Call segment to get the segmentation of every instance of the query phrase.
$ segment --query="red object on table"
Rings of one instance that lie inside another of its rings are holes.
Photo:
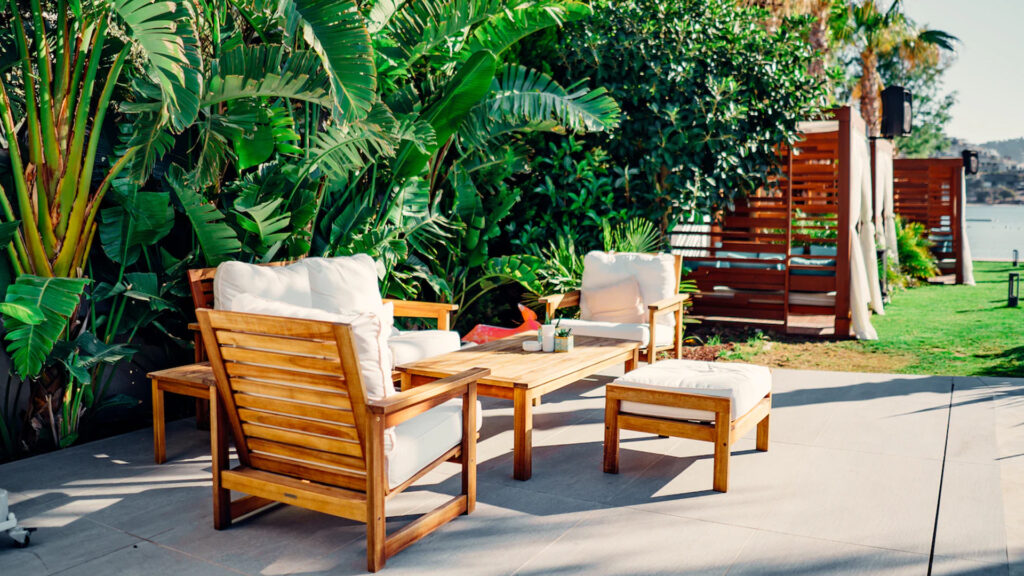
[[[472,342],[477,344],[481,344],[530,330],[535,330],[539,329],[541,325],[537,320],[537,316],[535,312],[521,304],[517,304],[524,321],[519,327],[509,328],[488,325],[484,324],[479,324],[472,329],[462,340],[466,342]]]

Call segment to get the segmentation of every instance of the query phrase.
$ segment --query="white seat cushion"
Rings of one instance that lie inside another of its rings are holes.
[[[581,318],[585,320],[596,320],[585,296],[588,291],[603,288],[623,281],[629,278],[634,278],[639,288],[644,308],[658,301],[674,296],[678,291],[678,285],[674,257],[668,254],[613,253],[593,251],[585,256],[581,290],[584,295],[580,302]],[[674,326],[674,314],[665,314],[658,318],[658,324],[670,327]]]
[[[246,294],[301,307],[312,307],[308,274],[302,262],[280,267],[262,266],[233,261],[229,261],[218,265],[214,279],[214,308],[227,311],[238,311],[233,302],[239,295]]]
[[[390,304],[380,308],[375,312],[366,312],[358,314],[333,314],[317,308],[297,306],[249,294],[239,294],[233,301],[234,311],[256,314],[343,323],[351,326],[359,364],[359,370],[367,397],[372,400],[379,400],[396,393],[390,372],[394,366],[390,348],[386,342],[391,330],[393,308]]]
[[[389,429],[390,434],[385,434],[385,454],[389,487],[394,488],[406,481],[462,441],[462,399],[453,399],[416,416],[409,420]],[[482,423],[482,408],[478,400],[476,410],[476,430],[480,430]]]
[[[640,342],[642,346],[648,346],[650,338],[650,332],[647,324],[603,322],[572,319],[560,319],[558,327],[571,329],[573,335],[613,338]],[[656,332],[656,346],[668,346],[674,344],[674,327],[658,325]]]
[[[394,333],[388,340],[395,365],[407,364],[424,359],[459,350],[461,346],[460,335],[454,331],[428,330],[419,330],[415,331],[405,331]]]
[[[772,378],[767,367],[736,363],[720,363],[700,361],[669,359],[634,370],[615,380],[615,383],[655,386],[682,393],[732,398],[732,420],[750,411],[771,390]],[[622,401],[620,412],[682,420],[714,421],[714,412]]]

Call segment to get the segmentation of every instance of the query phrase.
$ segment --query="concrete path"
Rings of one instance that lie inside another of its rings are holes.
[[[1024,575],[1024,380],[905,376],[776,370],[770,452],[753,451],[753,432],[741,442],[731,462],[730,493],[711,492],[712,463],[708,444],[624,432],[620,475],[601,473],[603,378],[583,381],[545,399],[536,416],[534,476],[528,483],[511,480],[511,403],[486,398],[481,444],[477,512],[454,521],[389,561],[385,574],[558,575],[708,574],[755,575],[863,574]],[[185,420],[168,426],[168,464],[153,465],[151,433],[147,430],[0,466],[0,486],[12,491],[12,509],[26,525],[38,527],[30,547],[21,551],[0,540],[0,576],[79,575],[362,574],[365,568],[364,526],[292,507],[277,507],[220,532],[212,530],[207,436]],[[447,463],[391,503],[396,526],[457,490],[457,466]]]

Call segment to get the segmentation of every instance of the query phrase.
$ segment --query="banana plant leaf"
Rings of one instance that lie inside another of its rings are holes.
[[[191,223],[208,266],[215,266],[237,254],[241,249],[242,245],[233,229],[226,223],[224,214],[211,203],[207,201],[197,192],[188,187],[182,180],[183,174],[180,168],[174,166],[168,172],[166,180],[171,186],[182,205],[183,210]]]
[[[174,211],[170,201],[170,195],[165,192],[143,192],[134,190],[129,192],[107,195],[114,199],[117,205],[102,209],[99,230],[100,243],[105,253],[113,262],[130,266],[136,262],[140,253],[140,247],[156,244],[170,232],[174,222]]]
[[[24,380],[39,375],[48,356],[67,327],[69,318],[75,311],[80,301],[83,290],[90,280],[67,278],[45,278],[24,273],[8,289],[4,304],[14,305],[2,308],[8,351],[15,369]]]

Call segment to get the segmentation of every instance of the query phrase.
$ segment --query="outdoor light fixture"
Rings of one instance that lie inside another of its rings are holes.
[[[963,150],[961,154],[963,159],[963,166],[966,174],[970,175],[977,174],[980,169],[980,160],[977,152],[972,150]]]
[[[905,136],[911,134],[912,128],[912,93],[901,86],[890,86],[882,91],[882,109],[881,134],[883,138],[889,139],[899,136]]]
[[[1009,273],[1008,298],[1008,307],[1017,307],[1019,300],[1020,275],[1016,272]]]

